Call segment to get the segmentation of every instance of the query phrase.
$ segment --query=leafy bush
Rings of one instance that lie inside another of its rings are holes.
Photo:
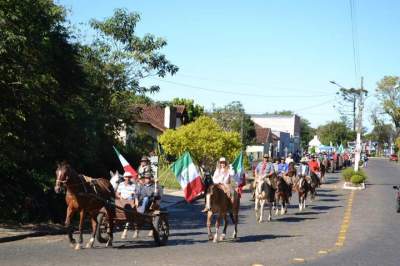
[[[347,168],[345,168],[342,172],[342,176],[343,178],[346,182],[350,182],[352,176],[356,174],[356,173],[353,168],[349,167]]]
[[[349,167],[345,169],[342,172],[343,179],[347,182],[351,182],[355,184],[358,184],[364,182],[367,178],[367,177],[364,171],[360,170],[356,172],[355,172],[353,168]],[[364,179],[362,181],[358,182],[358,177],[356,178],[354,178],[355,182],[353,182],[353,177],[356,176],[360,176]]]
[[[366,179],[366,176],[364,175],[358,174],[354,174],[356,175],[351,176],[351,182],[354,184],[359,184],[363,183]]]

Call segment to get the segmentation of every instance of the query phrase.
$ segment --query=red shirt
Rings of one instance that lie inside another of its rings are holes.
[[[311,160],[309,163],[309,165],[310,171],[316,173],[314,172],[318,172],[320,171],[320,167],[318,162],[316,159],[315,161]]]

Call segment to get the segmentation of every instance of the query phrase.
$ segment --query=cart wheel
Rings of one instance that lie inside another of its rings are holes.
[[[107,231],[108,227],[108,225],[106,222],[104,213],[100,212],[97,216],[97,222],[96,237],[98,242],[101,243],[107,243],[108,239]]]
[[[162,246],[166,244],[168,240],[169,234],[169,226],[167,216],[163,215],[164,216],[154,216],[153,219],[153,235],[155,243],[159,246]]]

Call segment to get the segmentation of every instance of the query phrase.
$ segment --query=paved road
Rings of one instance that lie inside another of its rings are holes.
[[[364,245],[373,253],[377,245],[387,241],[380,238],[382,232],[387,232],[388,217],[395,218],[393,210],[393,193],[389,186],[378,185],[378,177],[370,177],[371,184],[366,191],[355,193],[351,225],[343,247],[335,248],[350,193],[341,189],[339,175],[334,173],[318,192],[319,196],[316,201],[308,205],[307,209],[301,213],[298,212],[296,194],[293,199],[289,214],[282,216],[275,216],[272,222],[257,223],[254,216],[253,203],[249,201],[249,193],[245,194],[241,205],[239,231],[237,240],[230,239],[216,244],[208,241],[205,226],[205,215],[199,212],[203,208],[202,200],[192,205],[182,203],[170,209],[171,237],[166,247],[155,247],[151,238],[143,236],[148,232],[143,232],[140,241],[125,241],[119,240],[120,233],[116,234],[113,248],[105,248],[98,243],[95,249],[72,250],[64,236],[53,236],[27,239],[8,243],[0,244],[0,261],[8,265],[142,265],[250,265],[258,263],[265,265],[289,265],[295,263],[310,263],[330,265],[334,264],[347,265],[352,262],[359,246]],[[369,171],[371,175],[379,176],[378,173],[384,173],[385,177],[380,184],[394,183],[396,168],[390,168],[387,175],[383,168],[387,162],[371,160]],[[394,234],[387,234],[389,243],[398,243]],[[397,225],[393,220],[389,224],[391,230],[398,229]],[[370,238],[380,241],[369,244]],[[359,226],[362,221],[366,225],[365,229]],[[228,228],[228,235],[232,234],[232,228]],[[382,206],[388,207],[386,212]],[[385,214],[390,216],[380,216]]]
[[[390,162],[386,159],[373,159],[366,170],[369,176],[368,184],[366,190],[355,194],[352,210],[352,216],[345,244],[340,252],[331,254],[310,264],[313,265],[400,265],[399,246],[400,248],[400,214],[395,212],[395,193],[391,186],[400,184],[400,167],[397,163]]]

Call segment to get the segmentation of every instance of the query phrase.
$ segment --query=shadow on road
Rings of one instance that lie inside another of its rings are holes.
[[[245,243],[252,242],[256,242],[266,240],[268,240],[280,238],[286,238],[297,237],[299,236],[291,235],[277,235],[266,234],[262,235],[251,235],[239,237],[239,239],[235,242]]]
[[[305,220],[314,220],[318,218],[310,217],[284,217],[282,218],[275,219],[276,221],[281,222],[288,222],[292,223],[295,222],[295,223],[304,221]]]
[[[330,209],[344,207],[342,206],[337,205],[339,206],[312,206],[311,209],[316,210],[328,210]]]
[[[300,212],[293,214],[296,215],[314,215],[328,213],[326,212],[318,212],[309,211],[305,212]]]

